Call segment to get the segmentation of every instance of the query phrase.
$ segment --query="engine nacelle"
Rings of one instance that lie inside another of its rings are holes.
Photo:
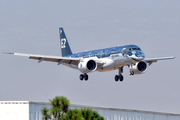
[[[79,72],[80,71],[83,73],[87,73],[95,71],[97,68],[97,63],[93,60],[87,59],[85,59],[81,61],[78,65]]]
[[[133,67],[131,68],[135,75],[136,74],[142,74],[146,72],[148,68],[148,66],[146,62],[141,61],[141,62],[134,63],[136,64],[131,66]]]

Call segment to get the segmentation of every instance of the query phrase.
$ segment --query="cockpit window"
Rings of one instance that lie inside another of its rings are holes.
[[[142,50],[139,48],[129,48],[129,51],[134,50]]]

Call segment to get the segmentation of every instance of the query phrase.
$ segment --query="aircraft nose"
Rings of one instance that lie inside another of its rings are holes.
[[[136,51],[135,56],[136,56],[138,60],[143,60],[145,57],[144,53],[141,51]]]
[[[143,60],[145,57],[144,53],[141,51],[131,51],[128,53],[129,57],[130,57],[134,60],[139,61]]]

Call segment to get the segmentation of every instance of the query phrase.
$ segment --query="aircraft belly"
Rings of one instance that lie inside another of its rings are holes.
[[[96,71],[103,72],[105,72],[115,70],[123,66],[125,66],[132,62],[132,60],[130,59],[128,59],[120,55],[118,56],[120,57],[115,58],[101,59],[106,62],[105,63],[105,64],[102,65],[97,67]]]
[[[129,59],[121,54],[119,54],[119,57],[113,59],[117,66],[123,66],[128,64],[132,62],[132,59]]]
[[[101,72],[105,72],[112,71],[118,68],[111,67],[113,68],[108,68],[100,69],[102,68],[97,68],[96,71]]]
[[[128,59],[123,59],[119,60],[115,61],[115,62],[117,66],[126,65],[132,62],[132,60]]]

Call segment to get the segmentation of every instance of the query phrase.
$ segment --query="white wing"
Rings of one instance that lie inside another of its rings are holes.
[[[153,62],[157,62],[159,60],[163,60],[174,59],[176,57],[172,56],[171,57],[167,57],[153,58],[148,58],[143,60],[148,63],[149,63],[150,66]]]
[[[38,64],[39,63],[43,61],[46,61],[55,62],[59,65],[63,63],[69,64],[78,65],[81,59],[82,58],[77,58],[65,57],[53,56],[41,55],[31,54],[17,53],[4,53],[6,54],[10,54],[14,55],[21,56],[29,57],[29,59],[33,59],[38,60]],[[104,63],[98,60],[95,60],[98,65],[100,65],[104,64]]]

